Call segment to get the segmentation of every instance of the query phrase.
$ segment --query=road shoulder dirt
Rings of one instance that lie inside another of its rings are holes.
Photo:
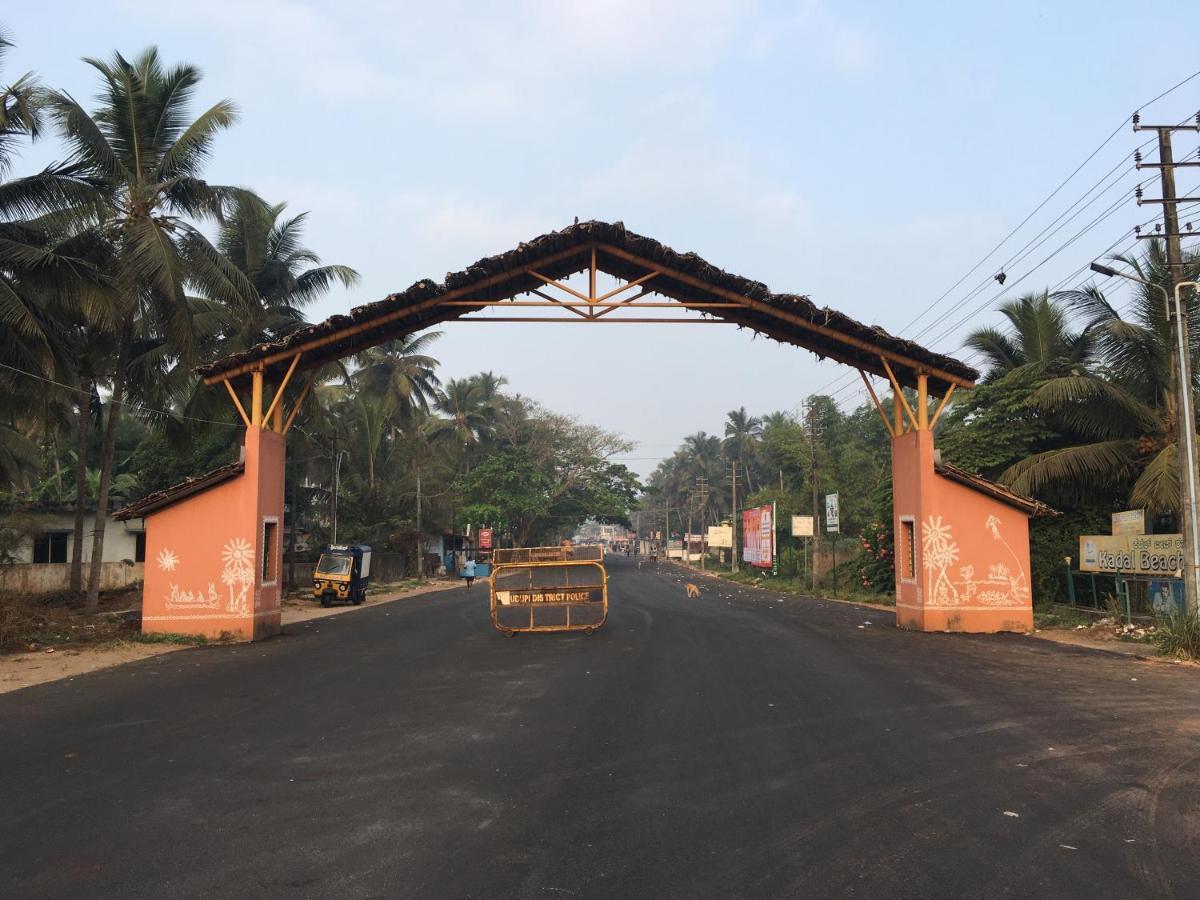
[[[146,644],[130,641],[117,641],[110,644],[55,647],[0,655],[0,694],[40,684],[85,675],[89,673],[167,653],[192,649],[191,644]],[[283,602],[282,621],[284,626],[319,618],[352,613],[383,604],[458,587],[459,581],[441,580],[372,596],[362,606],[336,606],[325,608],[309,598],[289,597]]]

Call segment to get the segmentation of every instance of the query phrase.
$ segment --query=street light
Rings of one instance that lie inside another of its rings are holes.
[[[1190,571],[1184,580],[1188,610],[1197,612],[1197,575],[1200,571],[1200,525],[1197,520],[1198,506],[1198,493],[1196,467],[1196,423],[1192,392],[1192,378],[1190,358],[1186,350],[1184,331],[1186,326],[1181,291],[1184,286],[1190,286],[1195,292],[1200,286],[1196,281],[1180,281],[1175,284],[1174,290],[1177,396],[1179,407],[1179,430],[1182,434],[1186,477],[1182,480],[1187,497],[1188,529],[1185,533],[1185,554],[1189,562]],[[1089,266],[1093,272],[1108,277],[1118,277],[1162,291],[1168,320],[1171,320],[1170,293],[1161,285],[1093,261]]]
[[[334,456],[333,477],[332,508],[332,529],[331,544],[337,544],[338,503],[338,495],[340,475],[340,470],[343,458],[349,455],[349,450],[341,450]]]

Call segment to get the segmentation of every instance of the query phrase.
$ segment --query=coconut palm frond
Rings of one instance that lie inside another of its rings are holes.
[[[1137,467],[1137,442],[1131,439],[1118,439],[1056,449],[1033,455],[1013,465],[1000,476],[1000,481],[1019,493],[1035,497],[1046,488],[1065,486],[1075,487],[1091,483],[1098,487],[1109,487],[1123,483]]]
[[[1061,376],[1047,380],[1032,393],[1031,402],[1034,407],[1071,431],[1094,439],[1137,436],[1157,432],[1161,427],[1161,422],[1155,410],[1121,387],[1100,377],[1084,374]]]
[[[1174,513],[1180,509],[1180,488],[1177,444],[1171,443],[1162,449],[1146,466],[1131,489],[1129,502],[1136,508],[1144,507],[1153,514]]]

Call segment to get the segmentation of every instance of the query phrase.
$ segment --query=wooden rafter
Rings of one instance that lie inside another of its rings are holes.
[[[250,427],[251,424],[250,419],[238,397],[228,378],[222,378],[221,380],[225,386],[237,410],[246,427]]]
[[[929,426],[931,429],[935,428],[941,416],[956,388],[955,384],[951,384],[936,409]]]
[[[597,319],[607,315],[617,309],[635,305],[640,308],[655,308],[661,305],[656,303],[644,304],[637,304],[636,301],[650,293],[649,289],[644,289],[622,301],[611,304],[602,304],[607,307],[596,312],[593,317]],[[660,304],[665,307],[673,305],[672,304]]]
[[[600,305],[605,301],[624,292],[640,285],[660,274],[659,270],[654,270],[634,280],[625,283],[611,290],[600,296],[595,298],[594,305]]]
[[[887,431],[892,438],[897,436],[878,397],[865,372],[860,369],[859,373],[874,405],[883,422]]]
[[[288,347],[266,348],[262,356],[231,364],[230,368],[204,376],[206,383],[241,377],[259,367],[276,367],[303,351],[307,351],[301,369],[319,366],[332,357],[329,353],[317,353],[317,349],[337,345],[336,355],[358,352],[362,347],[457,317],[449,308],[438,313],[437,308],[484,294],[491,288],[499,288],[502,297],[529,293],[528,284],[522,285],[523,277],[535,278],[588,305],[591,319],[607,314],[609,307],[597,308],[599,299],[594,289],[586,296],[544,273],[588,270],[594,253],[598,272],[605,258],[635,265],[644,273],[654,273],[669,281],[674,294],[684,285],[695,288],[700,296],[728,302],[724,312],[720,318],[798,346],[808,346],[815,352],[856,368],[866,367],[876,374],[884,374],[872,366],[875,359],[886,360],[911,382],[919,371],[937,379],[946,390],[951,384],[968,388],[974,385],[969,377],[947,371],[919,356],[912,357],[901,347],[882,346],[868,336],[862,337],[767,300],[745,296],[732,289],[650,259],[601,238],[578,243],[452,289],[442,289],[439,294],[416,299]],[[813,347],[797,336],[798,329],[823,336],[822,345]],[[628,290],[638,278],[616,290]],[[693,308],[702,309],[698,303],[707,302],[698,298]],[[687,300],[676,300],[682,306],[689,307]]]
[[[953,383],[968,388],[974,386],[968,379],[922,363],[824,325],[810,321],[803,317],[763,302],[709,283],[692,275],[644,259],[624,249],[605,244],[603,248],[604,252],[623,260],[649,268],[657,268],[662,275],[703,291],[727,298],[750,310],[766,314],[882,359],[898,363],[913,371],[923,370],[949,384]],[[830,355],[826,350],[820,352]]]
[[[915,415],[903,392],[903,390],[896,377],[887,359],[881,356],[880,358],[887,375],[892,384],[896,399],[901,403],[913,428],[917,429],[919,426]]]
[[[586,318],[589,314],[578,309],[576,304],[569,304],[539,290],[534,289],[529,292],[543,298],[553,304],[565,308],[578,315]],[[523,303],[518,303],[514,301],[494,301],[481,305],[501,305],[505,306],[518,305],[544,306],[547,304],[540,304],[535,302]],[[450,301],[452,304],[456,301]]]
[[[549,285],[558,288],[564,292],[572,295],[585,303],[590,303],[590,298],[586,295],[558,281],[529,268],[525,270],[527,274],[531,275]]]
[[[450,307],[478,308],[485,307],[534,307],[545,308],[550,304],[564,308],[577,309],[586,307],[601,308],[621,308],[627,306],[635,299],[652,294],[652,290],[643,290],[633,297],[614,302],[608,301],[591,304],[560,300],[535,289],[528,292],[543,298],[549,302],[506,300],[481,300],[449,301],[440,305]],[[716,302],[685,300],[659,301],[638,304],[639,308],[678,308],[682,305],[694,309],[723,309],[742,308],[740,304],[725,302]]]
[[[264,421],[269,420],[279,404],[297,366],[301,358],[302,354],[297,354],[293,359],[284,377],[275,392],[271,403],[263,416]]]
[[[526,317],[509,317],[463,318],[455,321],[462,323],[524,322],[528,323],[613,324],[629,323],[652,324],[701,324],[736,325],[736,323],[716,318],[701,319],[685,318],[615,318],[602,321],[600,315],[593,317],[576,318]]]
[[[338,343],[363,332],[374,330],[397,320],[407,318],[433,308],[446,301],[460,298],[511,279],[514,273],[510,270],[494,274],[462,288],[454,289],[406,307],[392,310],[369,321],[356,323],[340,329],[296,347],[289,347],[263,357],[205,377],[204,384],[211,385],[225,379],[232,379],[250,372],[258,366],[269,366],[303,352]],[[559,251],[541,259],[541,265],[551,264],[577,255],[588,245],[584,244]],[[313,360],[310,354],[311,365],[321,365],[320,359]]]
[[[315,381],[316,373],[314,372],[308,379],[294,403],[292,410],[288,416],[281,432],[282,434],[286,434],[290,429]]]

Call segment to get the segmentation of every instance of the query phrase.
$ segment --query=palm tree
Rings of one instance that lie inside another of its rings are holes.
[[[1017,369],[1026,369],[1037,375],[1060,374],[1087,364],[1095,345],[1094,335],[1088,327],[1077,333],[1070,330],[1069,309],[1060,298],[1050,296],[1048,290],[1038,294],[1028,294],[1002,305],[999,310],[1013,328],[1011,336],[994,327],[975,330],[966,340],[966,346],[982,355],[988,367],[987,380],[993,380]]]
[[[491,432],[500,395],[497,391],[506,381],[489,372],[463,379],[450,379],[436,401],[437,409],[449,419],[442,428],[453,434],[457,443],[466,448],[474,445]]]
[[[65,92],[55,92],[50,99],[53,116],[78,165],[97,181],[107,202],[92,232],[108,246],[110,272],[118,298],[115,353],[109,373],[109,413],[102,446],[92,560],[101,560],[109,499],[116,429],[135,362],[145,343],[167,348],[159,362],[185,367],[195,360],[194,309],[184,290],[190,284],[208,298],[242,310],[252,310],[257,293],[242,273],[219,253],[190,219],[220,219],[226,206],[239,192],[210,185],[200,177],[216,136],[234,123],[237,114],[231,101],[220,101],[189,122],[187,107],[201,76],[198,69],[187,64],[165,69],[155,48],[149,48],[132,62],[116,53],[110,61],[84,60],[101,75],[100,105],[93,115]],[[89,573],[86,609],[96,610],[101,567],[94,563]]]
[[[220,351],[223,355],[246,349],[258,343],[278,340],[306,324],[303,309],[339,284],[349,289],[359,282],[359,272],[346,265],[321,265],[320,256],[300,243],[307,213],[282,219],[287,204],[269,205],[253,195],[245,194],[236,198],[231,212],[221,224],[217,244],[219,252],[242,273],[254,287],[254,302],[249,308],[220,305],[216,310],[225,320]]]
[[[428,332],[420,335],[408,335],[383,343],[358,355],[355,360],[360,367],[353,375],[356,389],[381,395],[387,413],[399,424],[405,422],[417,411],[427,412],[431,404],[437,401],[440,382],[435,373],[439,361],[425,353],[429,346],[442,336],[442,332]]]
[[[81,586],[84,498],[93,381],[87,376],[85,343],[94,343],[111,324],[108,299],[89,256],[95,251],[94,241],[79,229],[90,221],[101,199],[77,164],[54,164],[31,176],[5,180],[12,169],[13,152],[20,141],[38,139],[43,133],[46,97],[38,81],[28,73],[0,90],[0,323],[0,360],[6,367],[0,375],[0,478],[18,485],[34,460],[35,448],[30,438],[39,428],[49,431],[53,447],[60,420],[74,414],[77,425],[75,472],[75,535],[72,544],[71,588],[77,591]],[[31,384],[14,369],[57,382],[40,388],[43,404],[28,404]],[[11,43],[0,32],[0,62]],[[56,384],[75,384],[74,393]]]
[[[758,417],[750,416],[744,407],[728,412],[725,428],[725,438],[724,445],[730,456],[743,471],[744,483],[746,487],[746,496],[755,491],[751,475],[750,465],[755,456],[762,433],[762,423]]]
[[[1084,497],[1104,488],[1128,494],[1130,504],[1157,514],[1177,514],[1181,503],[1176,438],[1177,400],[1173,380],[1171,327],[1159,288],[1143,286],[1123,314],[1097,288],[1083,288],[1065,293],[1062,299],[1083,317],[1094,337],[1098,369],[1079,369],[1047,379],[1032,395],[1031,404],[1071,438],[1067,446],[1038,453],[1010,467],[1000,478],[1020,492],[1035,494],[1048,489]],[[1161,242],[1153,241],[1144,259],[1120,256],[1114,258],[1154,285],[1170,286],[1170,275]],[[1200,305],[1193,303],[1188,310],[1193,367],[1200,355]],[[1195,279],[1200,272],[1200,254],[1190,254],[1185,261],[1186,279]]]

